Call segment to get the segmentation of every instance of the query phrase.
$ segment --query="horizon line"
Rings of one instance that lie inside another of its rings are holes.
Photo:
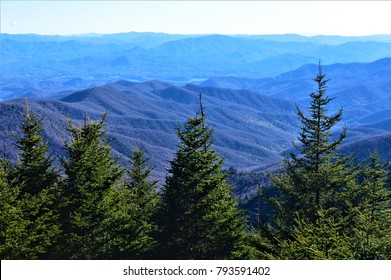
[[[224,33],[174,33],[159,31],[128,31],[124,32],[104,33],[91,32],[85,33],[64,34],[54,33],[49,34],[39,33],[31,33],[33,32],[25,33],[17,33],[1,32],[0,30],[0,34],[9,35],[27,35],[50,36],[60,36],[64,37],[81,36],[100,36],[121,34],[136,33],[159,34],[173,35],[204,36],[210,35],[233,36],[280,36],[289,35],[305,37],[329,36],[336,37],[360,37],[383,36],[391,36],[391,33],[382,33],[359,35],[343,35],[337,34],[303,33],[260,33],[256,34],[242,33],[228,33],[230,34]]]

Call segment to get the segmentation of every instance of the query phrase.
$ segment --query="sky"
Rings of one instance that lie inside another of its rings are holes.
[[[9,33],[18,34],[25,33],[70,35],[92,33],[106,34],[135,31],[140,32],[159,32],[179,34],[281,34],[292,33],[304,35],[331,35],[354,36],[381,34],[391,34],[391,1],[204,1],[76,1],[72,0],[64,1],[0,0],[1,6],[1,33]]]

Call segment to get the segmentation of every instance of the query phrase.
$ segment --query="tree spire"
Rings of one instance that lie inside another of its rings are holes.
[[[205,117],[203,110],[202,103],[200,103],[200,111],[193,118],[189,118],[185,124],[178,128],[177,134],[180,140],[178,148],[172,161],[162,194],[162,207],[160,211],[161,222],[160,226],[161,232],[159,239],[161,246],[159,250],[163,254],[160,258],[177,259],[222,259],[239,257],[242,251],[242,244],[245,231],[245,222],[242,218],[240,212],[236,207],[236,202],[232,195],[232,187],[227,184],[225,175],[221,172],[223,160],[216,155],[215,151],[211,149],[213,132],[210,127],[205,125]]]

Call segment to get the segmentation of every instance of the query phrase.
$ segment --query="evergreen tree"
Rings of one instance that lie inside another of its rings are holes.
[[[157,229],[156,221],[154,221],[160,198],[157,192],[157,180],[150,180],[151,174],[153,167],[148,167],[147,163],[148,159],[145,158],[143,150],[136,148],[131,155],[132,168],[128,172],[128,177],[125,183],[125,187],[129,190],[130,194],[132,208],[137,226],[135,232],[138,232],[134,239],[135,245],[131,244],[137,249],[133,249],[133,254],[139,258],[143,256],[145,257],[149,257],[152,250],[156,245],[156,241],[153,237]]]
[[[200,111],[193,118],[189,118],[185,124],[177,129],[177,134],[180,140],[178,148],[172,161],[162,194],[162,206],[160,210],[160,225],[161,229],[159,253],[161,258],[174,259],[220,259],[239,258],[244,246],[245,222],[241,216],[241,212],[236,208],[237,203],[232,196],[232,187],[226,183],[226,175],[221,172],[223,160],[219,158],[211,147],[212,143],[213,130],[205,124],[205,116],[201,101]]]
[[[345,234],[343,229],[346,224],[347,219],[342,219],[336,220],[333,215],[322,209],[318,212],[318,218],[313,224],[305,221],[298,216],[295,220],[295,229],[292,238],[282,241],[279,245],[280,248],[277,257],[278,259],[299,260],[329,260],[334,259],[338,260],[345,259],[350,259],[354,258],[354,254],[350,245],[352,239]],[[271,258],[275,258],[276,255],[272,255]]]
[[[68,128],[72,136],[70,142],[65,143],[65,148],[69,155],[68,159],[62,161],[66,177],[61,195],[61,212],[62,228],[64,232],[63,241],[61,248],[65,258],[78,259],[98,259],[106,256],[102,250],[105,245],[100,241],[104,240],[109,233],[107,232],[102,232],[101,226],[106,214],[106,209],[104,205],[104,200],[113,187],[117,187],[123,172],[118,164],[118,159],[113,158],[110,154],[111,149],[105,137],[106,132],[103,128],[106,114],[97,122],[89,121],[86,117],[84,125],[76,127],[69,122]]]
[[[2,238],[4,242],[4,246],[11,244],[8,250],[3,248],[4,256],[8,258],[27,259],[45,259],[54,257],[53,249],[60,232],[59,227],[58,216],[55,208],[56,192],[58,185],[58,177],[57,173],[52,166],[52,159],[46,155],[48,150],[48,145],[43,139],[42,134],[42,120],[36,115],[30,113],[27,101],[26,104],[26,112],[24,115],[25,121],[20,124],[22,131],[22,136],[14,135],[16,139],[16,145],[20,152],[16,167],[11,167],[7,159],[2,161],[2,204],[4,208],[1,214],[3,221],[7,221],[7,228],[2,231]]]
[[[293,144],[299,153],[290,153],[290,157],[285,160],[284,168],[276,175],[270,176],[278,192],[277,196],[273,198],[267,198],[273,207],[272,223],[267,237],[279,247],[270,257],[289,259],[386,259],[390,257],[391,218],[390,213],[390,191],[385,187],[386,181],[385,171],[377,161],[377,157],[373,157],[360,176],[360,165],[354,165],[352,158],[337,156],[336,150],[345,137],[345,131],[334,140],[330,140],[332,127],[341,119],[342,110],[333,116],[327,116],[325,107],[332,99],[325,96],[326,83],[325,76],[319,67],[319,72],[315,80],[318,86],[318,92],[311,94],[310,116],[306,117],[298,108],[298,115],[302,124],[299,139],[300,144]]]
[[[151,173],[154,168],[146,166],[148,159],[144,157],[144,152],[140,149],[136,148],[131,155],[131,162],[132,166],[127,172],[127,177],[123,183],[123,187],[112,190],[111,195],[107,197],[106,206],[108,210],[106,218],[103,223],[107,231],[111,231],[111,237],[105,241],[106,248],[105,251],[109,253],[108,258],[121,259],[145,259],[151,257],[151,253],[156,245],[156,241],[153,236],[157,229],[154,219],[159,200],[156,180],[150,180]]]
[[[325,95],[327,81],[322,71],[319,65],[319,72],[314,80],[317,85],[317,93],[310,93],[311,101],[309,109],[310,113],[308,117],[297,107],[299,117],[301,124],[299,138],[299,143],[292,143],[299,153],[290,152],[290,157],[285,159],[283,167],[278,174],[270,176],[279,194],[274,198],[268,198],[268,202],[273,206],[273,225],[275,230],[272,234],[284,239],[290,236],[293,232],[295,219],[297,215],[306,222],[313,223],[319,218],[319,211],[335,207],[342,203],[339,195],[347,185],[354,181],[356,170],[353,166],[351,158],[344,158],[336,154],[336,150],[346,136],[345,129],[335,140],[331,140],[331,131],[335,124],[341,120],[342,110],[331,116],[326,115],[326,107],[332,99]]]
[[[277,255],[278,251],[275,244],[269,240],[265,233],[262,229],[256,228],[251,228],[246,237],[246,255],[249,257],[247,258],[252,260],[257,259],[274,259]]]
[[[383,169],[383,165],[378,162],[378,155],[371,156],[369,164],[363,169],[363,178],[362,182],[358,184],[356,188],[351,189],[346,195],[346,199],[350,206],[350,215],[352,222],[345,229],[352,231],[349,233],[352,237],[352,246],[354,249],[356,259],[391,259],[391,191],[385,187],[387,176],[387,172]]]
[[[22,136],[18,136],[16,133],[12,133],[16,139],[16,146],[20,152],[16,168],[14,170],[14,176],[18,185],[22,187],[22,194],[27,193],[33,195],[39,194],[41,191],[49,189],[54,190],[58,181],[58,174],[53,167],[53,159],[48,155],[48,143],[44,141],[42,134],[43,130],[42,119],[35,114],[31,114],[26,100],[26,113],[23,114],[25,121],[20,123],[20,125],[22,132]]]
[[[19,259],[23,254],[21,253],[26,246],[23,238],[18,238],[18,236],[23,236],[26,231],[26,227],[18,200],[20,189],[14,182],[10,182],[9,177],[9,170],[10,166],[8,160],[4,159],[0,161],[0,259]]]

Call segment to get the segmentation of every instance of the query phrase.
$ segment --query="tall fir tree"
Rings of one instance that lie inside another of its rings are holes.
[[[180,142],[169,169],[162,195],[162,206],[160,210],[160,237],[159,258],[172,259],[221,259],[240,258],[244,247],[244,237],[246,229],[245,221],[237,207],[237,203],[232,194],[232,187],[226,182],[226,175],[221,172],[223,161],[211,147],[213,143],[212,138],[214,130],[205,124],[204,108],[200,99],[200,110],[193,118],[189,118],[185,124],[178,128],[177,132]]]
[[[342,110],[333,116],[326,116],[326,106],[332,99],[325,96],[326,83],[325,76],[322,72],[320,66],[318,76],[314,79],[318,86],[318,92],[311,94],[310,116],[306,117],[298,108],[298,115],[302,124],[299,139],[299,144],[294,144],[298,154],[291,152],[289,158],[285,159],[285,164],[278,174],[270,176],[279,193],[276,197],[268,199],[274,209],[269,234],[269,240],[274,240],[277,248],[270,257],[293,259],[386,259],[390,257],[390,191],[385,187],[386,181],[385,171],[377,161],[377,157],[372,157],[369,164],[361,171],[361,166],[353,163],[353,158],[338,156],[336,150],[345,137],[345,129],[335,140],[331,140],[331,131],[335,124],[341,120]]]
[[[156,223],[154,219],[159,201],[159,196],[157,192],[157,180],[150,179],[153,168],[148,166],[143,150],[137,148],[131,152],[130,158],[131,168],[127,170],[127,175],[123,183],[122,188],[113,189],[110,196],[108,196],[106,201],[107,213],[105,220],[103,222],[105,229],[111,236],[105,241],[107,258],[118,259],[147,259],[152,257],[152,250],[156,247],[157,243],[154,237],[157,227]]]
[[[6,182],[3,190],[5,197],[9,196],[9,209],[13,209],[14,219],[8,222],[9,227],[4,233],[4,238],[14,244],[11,255],[7,257],[22,259],[46,259],[55,257],[54,248],[60,232],[59,226],[58,215],[56,209],[56,198],[58,186],[59,176],[52,166],[52,161],[51,157],[47,156],[48,148],[48,143],[44,141],[42,134],[42,119],[35,114],[31,114],[26,100],[26,113],[23,114],[25,121],[20,123],[22,134],[21,136],[14,133],[16,140],[16,146],[19,150],[19,155],[16,167],[11,167],[8,160],[3,160],[3,183]]]
[[[125,187],[130,191],[130,203],[132,207],[135,221],[137,225],[135,232],[134,245],[133,254],[138,258],[150,258],[152,250],[156,247],[157,243],[154,237],[157,230],[157,225],[155,219],[157,212],[157,208],[160,201],[160,197],[157,191],[158,180],[151,180],[151,174],[154,168],[147,165],[148,159],[144,156],[144,151],[138,148],[132,151],[131,160],[132,167],[127,172],[127,180],[125,180]]]
[[[102,222],[106,216],[104,202],[111,189],[118,187],[119,181],[123,174],[122,170],[118,164],[118,159],[116,159],[110,154],[111,148],[105,136],[106,132],[103,128],[105,124],[106,112],[98,122],[88,120],[86,116],[84,125],[76,127],[69,121],[68,129],[71,133],[71,140],[65,144],[65,148],[69,155],[68,159],[62,161],[66,177],[62,190],[61,197],[61,216],[63,235],[63,242],[60,248],[63,253],[65,258],[76,259],[97,259],[104,258],[105,255],[102,249],[106,244],[102,244],[109,232],[102,232]]]
[[[298,115],[301,125],[298,139],[299,143],[293,143],[298,153],[290,152],[290,157],[285,159],[283,168],[276,174],[271,174],[271,179],[278,192],[277,198],[266,198],[274,209],[272,222],[275,230],[273,234],[281,238],[286,238],[293,233],[294,221],[298,215],[304,222],[313,223],[318,219],[321,210],[327,210],[340,204],[340,194],[344,187],[354,181],[356,174],[356,168],[353,169],[352,158],[339,156],[335,152],[346,136],[346,129],[332,141],[332,129],[342,118],[342,108],[333,116],[326,115],[327,109],[326,107],[332,99],[326,96],[326,85],[327,81],[320,65],[319,71],[314,80],[317,85],[317,92],[310,94],[311,101],[309,109],[310,113],[308,117],[297,107]]]
[[[15,133],[12,133],[16,139],[16,146],[19,151],[19,155],[16,168],[14,170],[14,174],[16,181],[22,188],[22,194],[27,193],[33,195],[37,194],[44,190],[49,189],[53,190],[58,182],[59,177],[58,172],[54,170],[52,157],[48,156],[49,144],[44,141],[43,132],[42,119],[37,115],[30,112],[27,100],[26,101],[26,113],[23,114],[25,121],[20,123],[22,133],[21,137]]]

